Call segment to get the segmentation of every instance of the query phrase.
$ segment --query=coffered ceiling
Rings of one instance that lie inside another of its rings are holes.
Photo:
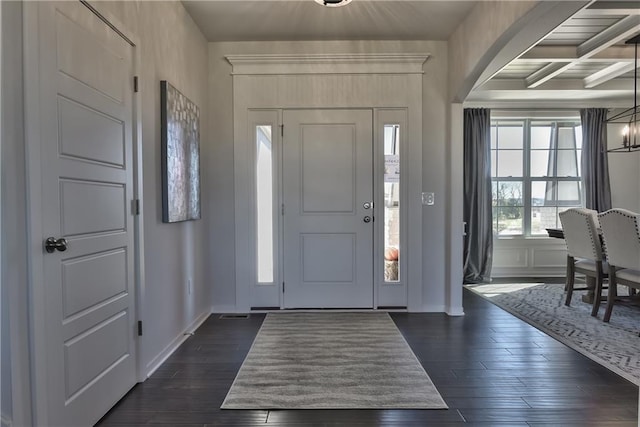
[[[558,102],[575,103],[580,101],[606,103],[612,105],[628,103],[633,92],[634,46],[625,44],[626,40],[640,33],[640,1],[607,1],[601,0],[593,3],[570,18],[485,82],[480,82],[466,101],[525,102],[552,100]]]

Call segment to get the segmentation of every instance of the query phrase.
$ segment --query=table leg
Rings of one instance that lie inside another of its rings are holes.
[[[586,276],[586,281],[587,293],[582,296],[582,301],[586,303],[593,304],[595,292],[596,278],[594,277]]]

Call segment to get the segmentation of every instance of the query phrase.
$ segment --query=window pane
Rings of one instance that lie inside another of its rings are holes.
[[[495,150],[491,150],[491,175],[492,177],[496,177],[497,167],[497,151]]]
[[[579,159],[575,150],[557,150],[557,169],[556,176],[561,177],[578,177],[578,167]]]
[[[399,125],[384,125],[384,145],[385,163],[384,191],[384,282],[396,282],[400,281],[399,260],[400,238],[400,177],[398,165],[399,165],[399,145],[400,141],[399,136]],[[389,173],[392,168],[395,173]]]
[[[578,173],[578,177],[581,177],[582,155],[582,150],[578,150],[576,151],[577,163]]]
[[[546,228],[557,228],[557,207],[533,207],[531,214],[531,235],[542,234],[547,235]]]
[[[533,181],[531,184],[531,206],[556,206],[554,195],[555,191],[555,186],[553,181]]]
[[[523,177],[523,154],[522,150],[504,150],[506,151],[499,150],[497,157],[497,177]]]
[[[496,195],[496,206],[523,206],[523,186],[522,182],[497,182]]]
[[[550,164],[549,158],[550,154],[550,150],[532,150],[530,153],[530,176],[535,177],[553,176],[553,167],[552,163]]]
[[[496,213],[497,233],[500,235],[514,235],[523,234],[523,213],[524,211],[522,207],[496,207]]]
[[[492,181],[492,206],[496,206],[497,204],[498,182],[496,181]]]
[[[551,126],[535,126],[531,128],[531,149],[550,149],[551,133]]]
[[[496,138],[496,135],[497,131],[495,126],[491,126],[491,149],[494,150],[497,148],[498,148],[498,142]]]
[[[560,206],[577,206],[581,205],[581,195],[580,182],[576,181],[561,181],[557,183],[557,204]]]
[[[273,186],[272,163],[271,126],[256,126],[256,176],[257,216],[257,277],[258,283],[273,283]]]
[[[523,126],[499,126],[497,134],[498,149],[523,149]]]
[[[558,149],[575,149],[576,145],[575,136],[573,127],[560,127],[558,130]]]
[[[576,126],[574,129],[575,133],[576,143],[576,147],[579,149],[583,148],[582,147],[582,127],[580,126]]]

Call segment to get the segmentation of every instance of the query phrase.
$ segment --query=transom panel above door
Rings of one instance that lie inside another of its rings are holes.
[[[283,232],[284,302],[284,308],[373,308],[373,211],[372,207],[373,187],[373,119],[371,110],[333,110],[285,110],[283,114],[284,133],[283,144],[283,193],[284,211]]]

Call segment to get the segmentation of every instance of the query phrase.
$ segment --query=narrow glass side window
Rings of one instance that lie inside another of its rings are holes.
[[[256,127],[256,177],[257,225],[257,280],[259,284],[271,284],[273,280],[273,184],[272,157],[272,125],[260,125]]]
[[[385,161],[384,172],[384,264],[384,282],[398,282],[400,278],[399,262],[400,256],[400,157],[399,147],[400,143],[400,126],[396,124],[389,124],[384,126],[384,157]]]

